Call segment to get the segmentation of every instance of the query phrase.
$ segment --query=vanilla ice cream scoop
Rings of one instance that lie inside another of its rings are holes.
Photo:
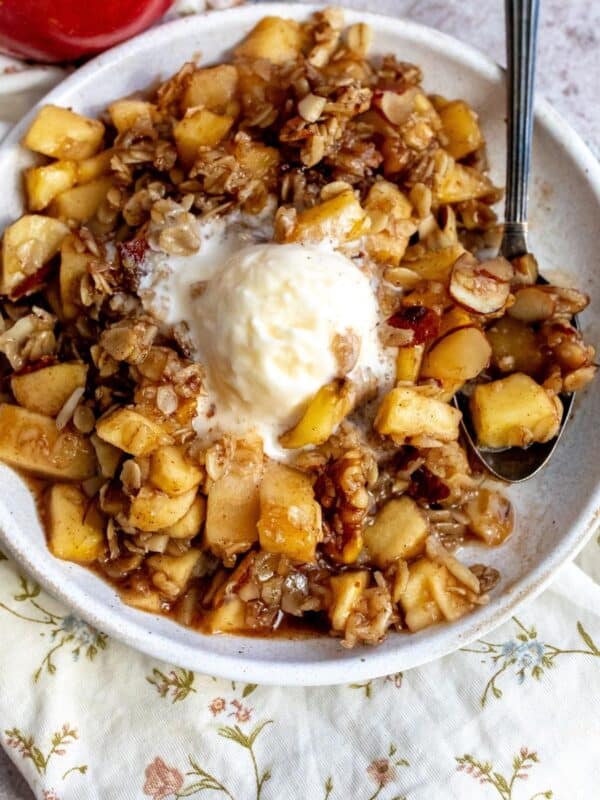
[[[372,377],[379,379],[389,367],[377,335],[378,305],[368,278],[351,260],[329,248],[296,244],[269,244],[251,245],[238,251],[217,268],[202,295],[195,300],[192,318],[187,320],[191,337],[207,370],[208,398],[215,406],[203,420],[200,412],[196,422],[199,432],[208,426],[224,431],[255,430],[262,435],[267,453],[278,455],[277,437],[296,422],[308,402],[318,389],[339,374],[340,365],[334,344],[337,338],[354,335],[359,345],[358,357],[350,375],[358,381]]]

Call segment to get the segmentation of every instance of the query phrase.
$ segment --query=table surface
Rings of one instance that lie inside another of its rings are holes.
[[[600,73],[595,55],[599,42],[596,32],[600,27],[600,5],[583,0],[571,0],[567,4],[560,0],[545,0],[542,6],[538,63],[537,89],[572,125],[588,144],[596,155],[600,157],[600,106],[597,89]],[[499,0],[413,0],[388,0],[387,7],[392,8],[396,14],[439,29],[480,49],[499,62],[504,64],[503,3]],[[31,800],[32,794],[18,772],[0,747],[0,800]],[[368,7],[366,0],[346,0],[346,6]]]

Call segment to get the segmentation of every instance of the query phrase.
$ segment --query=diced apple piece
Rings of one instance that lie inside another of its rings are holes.
[[[365,240],[365,245],[368,253],[376,261],[394,266],[398,266],[406,250],[410,236],[409,230],[402,236],[399,231],[397,223],[402,220],[409,220],[412,212],[412,206],[408,198],[398,189],[396,185],[388,181],[383,180],[375,182],[369,191],[365,204],[365,210],[377,232],[368,234]],[[381,220],[385,220],[385,225],[381,229]]]
[[[461,415],[459,411],[446,403],[426,395],[411,387],[395,387],[384,399],[378,411],[374,425],[380,434],[393,436],[395,440],[405,440],[415,436],[429,436],[442,441],[452,441],[458,438]]]
[[[466,310],[459,306],[453,306],[442,315],[440,324],[439,337],[440,339],[447,334],[459,328],[472,326],[474,323],[474,318]]]
[[[447,282],[454,264],[464,251],[464,249],[458,242],[447,247],[437,250],[431,250],[416,258],[408,258],[402,261],[402,266],[418,274],[421,279],[434,281]]]
[[[76,161],[77,179],[77,183],[87,183],[95,179],[111,172],[111,160],[115,153],[113,147],[100,152],[95,155],[77,162]]]
[[[202,555],[202,551],[197,548],[191,548],[180,556],[172,556],[160,554],[152,555],[146,559],[146,563],[153,574],[153,581],[160,591],[160,587],[155,579],[155,573],[163,573],[167,580],[178,588],[178,595],[183,593],[192,577],[195,568]],[[171,594],[169,600],[175,599]]]
[[[137,456],[149,455],[161,446],[172,443],[170,438],[160,424],[150,419],[134,409],[122,407],[107,416],[99,420],[96,426],[97,435],[102,439],[132,455]]]
[[[463,383],[479,375],[489,364],[492,350],[484,332],[477,327],[462,327],[450,333],[435,343],[425,356],[421,369],[421,377]]]
[[[443,108],[437,110],[443,126],[443,130],[448,140],[446,149],[454,159],[461,159],[480,148],[484,141],[478,122],[477,114],[473,111],[467,103],[461,100],[456,100],[446,104]]]
[[[544,321],[548,319],[555,313],[556,307],[556,297],[542,288],[537,286],[527,286],[516,292],[514,304],[508,310],[509,316],[526,323],[532,323]]]
[[[543,362],[543,358],[536,334],[529,326],[522,322],[507,315],[497,321],[485,331],[492,348],[492,362],[494,367],[504,373],[513,372],[522,372],[533,376],[540,371]]]
[[[473,168],[456,163],[448,171],[442,179],[437,189],[436,196],[439,203],[444,204],[456,203],[484,197],[493,191],[494,187],[489,178]]]
[[[370,576],[368,570],[350,571],[329,578],[332,591],[332,604],[329,612],[332,629],[338,631],[344,630],[349,617],[368,585]]]
[[[48,522],[48,546],[53,555],[61,559],[83,563],[91,563],[103,554],[105,547],[105,539],[104,535],[105,525],[103,517],[98,509],[80,489],[73,485],[57,483],[50,488],[47,498]]]
[[[268,552],[284,554],[295,561],[314,562],[316,558],[316,547],[322,536],[321,509],[315,498],[311,480],[308,475],[276,462],[269,462],[265,469],[260,489],[260,518],[258,524],[259,539],[261,547]]]
[[[321,388],[312,399],[298,423],[290,430],[280,437],[280,441],[283,447],[290,449],[300,448],[309,445],[318,445],[327,441],[336,428],[352,409],[354,401],[354,394],[351,384],[342,380],[335,380]]]
[[[268,16],[261,19],[241,44],[237,46],[234,52],[237,58],[265,59],[277,64],[282,64],[298,57],[302,50],[304,36],[300,24],[295,20],[282,18],[274,16]]]
[[[197,495],[189,509],[183,517],[173,524],[159,531],[170,538],[181,539],[191,539],[200,533],[206,516],[206,499],[201,495]]]
[[[236,67],[231,64],[222,64],[214,67],[198,69],[191,75],[181,101],[182,112],[185,112],[188,108],[203,107],[216,113],[224,113],[236,94],[238,81],[238,75]]]
[[[388,501],[378,512],[372,525],[365,528],[363,532],[364,541],[373,562],[379,567],[384,569],[398,559],[412,558],[422,553],[429,533],[429,523],[423,512],[411,498],[405,496]]]
[[[183,517],[189,510],[193,503],[197,493],[195,488],[183,494],[173,497],[150,486],[143,486],[132,500],[128,520],[131,525],[145,532],[155,532],[173,525]]]
[[[170,446],[162,447],[155,451],[151,457],[149,473],[149,480],[158,488],[170,495],[178,495],[197,487],[202,481],[203,473],[199,466],[189,461],[181,448],[172,445]]]
[[[480,488],[478,492],[464,507],[465,512],[469,518],[469,530],[489,546],[495,546],[502,543],[510,534],[513,530],[514,516],[510,501],[502,493],[484,488]]]
[[[71,430],[58,431],[54,419],[28,410],[15,405],[0,404],[0,459],[13,466],[43,477],[81,481],[95,476],[97,464],[94,448],[88,439]]]
[[[57,415],[71,395],[77,388],[85,386],[88,367],[85,363],[75,362],[70,363],[65,362],[22,374],[13,375],[11,379],[11,389],[18,403],[31,411],[53,417]]]
[[[181,162],[187,167],[192,167],[201,146],[214,147],[226,136],[233,124],[234,120],[231,116],[216,114],[206,109],[201,109],[186,116],[174,126],[173,133]]]
[[[360,204],[353,191],[349,189],[343,191],[339,194],[299,213],[289,241],[321,241],[328,238],[343,242],[358,238],[366,231],[366,216]]]
[[[259,487],[263,471],[263,460],[262,445],[245,446],[238,441],[233,458],[227,470],[209,486],[205,530],[205,544],[220,558],[230,560],[238,553],[247,551],[258,539],[257,525],[260,512],[260,500]]]
[[[40,109],[23,140],[23,145],[32,150],[57,159],[65,159],[78,160],[90,157],[96,153],[100,146],[104,135],[104,125],[99,121],[78,114],[68,109],[52,105],[46,105]]]
[[[243,141],[236,143],[235,153],[235,157],[238,163],[247,173],[249,177],[259,179],[265,178],[279,164],[280,158],[279,151],[275,148],[264,145],[258,142],[251,142]]]
[[[424,345],[418,345],[403,347],[399,348],[396,360],[396,382],[406,382],[415,383],[419,376],[424,352]]]
[[[113,184],[111,176],[101,176],[87,183],[76,186],[56,196],[50,204],[48,212],[51,216],[75,223],[85,223],[94,217],[100,206]]]
[[[455,589],[461,590],[462,584],[450,573],[446,567],[441,566],[441,568],[432,573],[429,579],[431,594],[441,613],[444,619],[449,622],[453,622],[466,614],[473,609],[473,604],[462,594]]]
[[[147,589],[144,591],[139,591],[135,589],[124,587],[118,587],[118,591],[120,598],[126,604],[144,611],[157,614],[161,612],[163,602],[158,591]]]
[[[56,195],[72,187],[77,179],[77,167],[74,161],[63,160],[44,166],[34,167],[25,171],[25,180],[28,208],[32,211],[38,211],[46,207]]]
[[[143,123],[151,124],[156,113],[157,109],[153,104],[143,100],[124,98],[113,103],[107,108],[112,122],[118,133],[122,133],[130,129],[139,121]]]
[[[206,614],[205,623],[207,628],[210,633],[228,633],[240,631],[246,627],[245,622],[245,603],[237,597],[231,597],[223,601],[217,608],[213,609]]]
[[[534,442],[547,442],[557,434],[562,416],[562,405],[557,397],[552,396],[529,376],[522,373],[515,373],[506,378],[476,386],[470,401],[471,412],[479,446],[489,448],[525,447]]]
[[[65,237],[69,232],[68,227],[60,221],[41,215],[25,215],[5,229],[2,242],[2,277],[0,287],[0,294],[9,294],[15,291],[24,280],[37,272],[58,252]]]
[[[438,622],[442,619],[442,614],[438,605],[432,594],[431,585],[431,578],[446,571],[444,567],[423,558],[409,566],[409,577],[405,588],[400,597],[400,603],[404,612],[406,624],[410,631],[415,632]]]
[[[81,308],[81,299],[80,290],[81,280],[88,270],[88,266],[93,257],[90,253],[80,253],[75,246],[73,236],[67,236],[62,243],[61,252],[61,260],[59,274],[59,286],[63,317],[67,320],[72,320],[77,316]]]

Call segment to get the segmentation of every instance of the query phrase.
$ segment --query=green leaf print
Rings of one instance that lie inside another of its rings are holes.
[[[517,782],[526,780],[529,776],[529,770],[536,764],[540,762],[536,752],[530,751],[524,747],[512,758],[512,773],[507,777],[500,772],[489,761],[481,761],[471,754],[466,754],[455,758],[458,771],[470,776],[482,786],[488,786],[494,790],[496,796],[503,800],[518,800],[516,793],[518,791]],[[534,798],[546,798],[550,800],[554,793],[550,790],[544,790],[531,795],[528,800],[534,800]],[[525,800],[525,796],[521,795]]]
[[[70,613],[63,615],[50,611],[37,600],[40,594],[40,587],[23,576],[18,577],[20,591],[15,592],[11,597],[15,602],[23,606],[23,610],[17,609],[0,602],[0,608],[21,621],[42,626],[42,637],[47,636],[52,644],[47,651],[38,667],[32,675],[35,684],[43,674],[54,675],[57,668],[54,658],[57,653],[64,649],[70,650],[73,660],[78,660],[82,652],[89,661],[93,661],[100,650],[107,648],[108,638],[104,633],[97,631]]]
[[[65,756],[66,748],[78,738],[77,729],[65,723],[62,727],[51,735],[50,746],[45,754],[36,743],[34,735],[25,735],[19,728],[15,727],[4,731],[6,738],[6,746],[16,751],[25,760],[31,761],[37,774],[41,776],[46,774],[50,762],[56,756]],[[83,774],[87,771],[87,765],[81,765],[68,770],[62,775],[64,780],[72,771],[77,771]]]
[[[151,675],[146,676],[146,681],[155,687],[160,697],[166,698],[170,698],[172,703],[180,702],[187,698],[190,694],[196,692],[196,688],[194,687],[195,675],[193,671],[177,668],[173,668],[167,674],[156,668],[154,668]]]
[[[579,620],[575,628],[586,648],[562,648],[540,641],[535,626],[528,628],[517,618],[513,617],[516,630],[513,638],[503,642],[495,642],[480,640],[471,647],[463,648],[462,652],[477,654],[483,656],[482,663],[489,663],[495,670],[487,682],[480,698],[481,707],[485,707],[490,696],[499,699],[503,697],[503,691],[498,685],[506,673],[512,672],[520,685],[530,676],[539,681],[546,671],[553,668],[558,658],[567,655],[577,655],[600,657],[600,651],[592,638]]]

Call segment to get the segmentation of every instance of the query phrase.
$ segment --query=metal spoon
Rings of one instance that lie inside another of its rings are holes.
[[[505,0],[507,67],[507,146],[505,220],[500,252],[508,260],[527,254],[527,207],[533,122],[533,104],[539,0]],[[515,447],[496,451],[482,450],[477,445],[467,397],[460,392],[455,398],[455,403],[463,414],[463,429],[472,448],[483,463],[494,476],[511,483],[527,480],[539,472],[551,456],[570,416],[574,394],[562,395],[563,417],[557,437],[546,443],[535,443],[525,449]],[[540,276],[537,283],[548,283]],[[575,318],[572,322],[578,327]]]

